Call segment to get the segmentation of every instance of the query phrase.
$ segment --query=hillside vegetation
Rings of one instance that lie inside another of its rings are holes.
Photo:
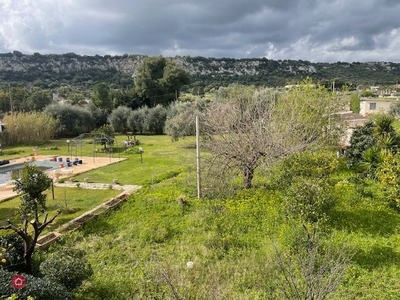
[[[398,82],[400,75],[400,63],[385,62],[349,63],[345,62],[327,63],[312,63],[308,61],[297,60],[271,60],[264,58],[250,58],[242,59],[177,56],[170,59],[190,73],[192,79],[189,88],[227,85],[231,83],[252,84],[270,86],[283,86],[289,83],[294,83],[306,77],[310,77],[320,82],[329,82],[336,80],[338,84],[346,84],[355,86],[360,84],[375,85],[389,85]],[[136,77],[136,72],[146,56],[134,54],[133,55],[113,56],[108,55],[102,56],[83,56],[72,53],[68,53],[60,55],[53,54],[43,55],[36,53],[32,55],[25,55],[17,51],[0,54],[0,81],[4,83],[10,83],[16,86],[32,85],[44,88],[53,88],[65,85],[90,87],[99,82],[113,83],[122,87],[131,87],[133,83],[132,77]]]

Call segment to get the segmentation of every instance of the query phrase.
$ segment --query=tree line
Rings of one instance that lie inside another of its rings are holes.
[[[130,123],[132,131],[139,133],[144,132],[158,134],[162,133],[163,119],[165,112],[161,107],[167,107],[169,103],[178,99],[182,87],[189,82],[189,76],[185,71],[170,60],[161,56],[146,58],[138,69],[137,76],[132,81],[133,87],[125,89],[114,87],[102,82],[95,84],[91,92],[67,87],[60,87],[54,92],[33,87],[3,87],[0,91],[0,118],[3,117],[6,130],[1,137],[3,144],[28,143],[32,142],[38,133],[43,131],[40,126],[13,126],[17,124],[25,124],[24,118],[42,120],[43,124],[47,124],[48,134],[40,136],[36,141],[41,142],[54,136],[61,137],[66,137],[78,135],[83,132],[89,132],[108,123],[108,119],[113,120],[113,116],[121,112],[125,108],[139,111],[134,114]],[[57,122],[56,126],[54,122],[46,123],[44,114],[51,115]],[[153,112],[159,114],[153,118]],[[114,125],[118,129],[122,126]]]

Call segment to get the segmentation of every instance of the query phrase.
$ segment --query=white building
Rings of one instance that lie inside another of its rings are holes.
[[[384,98],[361,98],[360,105],[360,114],[365,117],[369,115],[370,114],[378,112],[383,112],[387,113],[389,110],[392,103],[399,101],[399,99],[395,97],[386,97]]]

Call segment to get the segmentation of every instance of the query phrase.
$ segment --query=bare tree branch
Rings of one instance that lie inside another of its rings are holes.
[[[333,99],[331,94],[322,87],[313,86],[308,83],[286,93],[278,94],[277,90],[267,89],[257,91],[248,87],[233,87],[228,100],[214,103],[202,116],[202,133],[205,138],[204,147],[210,152],[212,165],[219,177],[230,176],[230,171],[236,171],[241,173],[243,178],[243,187],[251,188],[255,170],[262,165],[267,166],[295,153],[300,152],[324,144],[328,138],[324,132],[329,123],[334,124],[330,115],[337,111],[337,107],[333,108],[331,103]]]

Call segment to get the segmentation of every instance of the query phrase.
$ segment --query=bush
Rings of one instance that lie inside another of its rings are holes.
[[[336,171],[339,167],[339,161],[334,152],[328,151],[320,151],[318,152],[304,152],[293,155],[284,160],[276,169],[273,173],[270,179],[270,184],[279,189],[285,189],[289,187],[294,179],[299,176],[304,177],[319,179],[328,177]]]
[[[0,267],[6,270],[10,271],[14,270],[18,270],[18,268],[23,262],[24,248],[24,244],[22,239],[15,233],[11,233],[6,235],[0,236],[0,259],[2,262],[3,258],[6,261],[0,263]]]
[[[14,272],[8,272],[0,269],[0,297],[9,297],[14,294],[18,296],[18,299],[25,299],[30,296],[38,300],[65,300],[72,299],[72,295],[62,286],[58,283],[54,282],[47,278],[38,278],[27,274],[23,274],[26,280],[26,284],[24,288],[16,290],[12,285],[12,277],[17,274]]]
[[[80,286],[82,282],[92,276],[93,271],[85,256],[86,253],[82,250],[69,248],[65,248],[50,255],[48,259],[43,262],[40,266],[40,271],[42,275],[49,280],[59,283],[66,287],[68,290],[72,290]]]
[[[314,223],[325,219],[329,210],[333,207],[337,200],[334,197],[333,188],[327,184],[325,180],[312,180],[303,178],[299,178],[294,181],[284,197],[286,209],[292,216],[299,217],[301,220]]]

